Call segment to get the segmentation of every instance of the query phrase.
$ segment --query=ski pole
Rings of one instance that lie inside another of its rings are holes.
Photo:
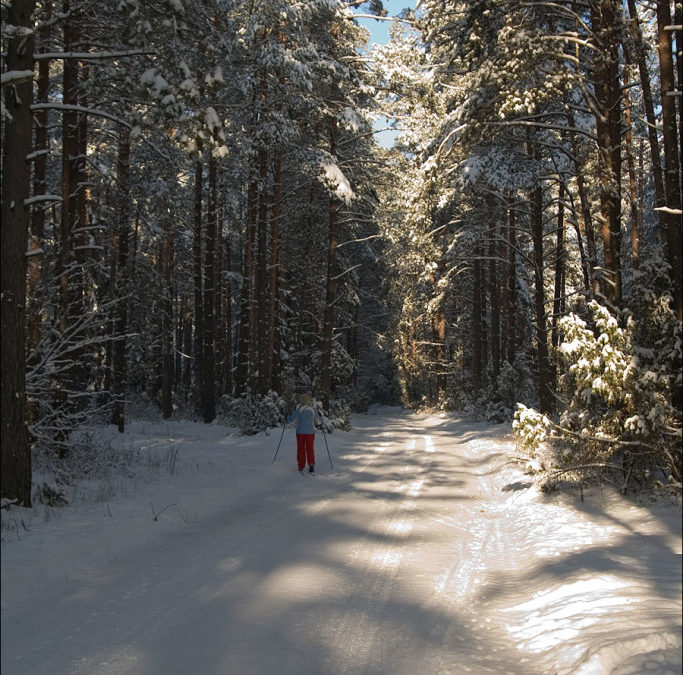
[[[276,459],[284,434],[286,425],[286,418],[284,424],[283,422],[283,427],[281,437],[277,447],[276,452],[272,461],[272,463],[274,463]]]
[[[328,456],[330,463],[332,471],[333,470],[333,466],[330,453],[329,447],[326,438],[326,434],[324,428],[324,422],[322,426],[321,426],[325,443],[327,450]]]

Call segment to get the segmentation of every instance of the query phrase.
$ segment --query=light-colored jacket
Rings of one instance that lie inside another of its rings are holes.
[[[287,418],[287,422],[290,423],[297,419],[296,434],[315,434],[315,421],[319,424],[323,423],[322,417],[316,408],[309,404],[300,404]]]

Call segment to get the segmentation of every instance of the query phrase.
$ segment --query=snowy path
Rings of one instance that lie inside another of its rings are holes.
[[[276,464],[270,463],[280,435],[228,439],[219,426],[138,424],[134,434],[136,448],[174,447],[179,450],[176,474],[135,487],[134,493],[84,508],[67,509],[44,524],[39,518],[18,541],[3,532],[2,587],[2,675],[119,674],[293,675],[298,673],[417,675],[456,673],[681,673],[681,529],[679,508],[638,508],[613,496],[579,501],[541,496],[512,461],[502,428],[385,411],[354,420],[354,431],[327,436],[336,468],[331,472],[322,436],[317,438],[318,475],[301,477],[293,470],[293,432],[288,430]],[[150,501],[156,513],[174,503],[154,521]]]

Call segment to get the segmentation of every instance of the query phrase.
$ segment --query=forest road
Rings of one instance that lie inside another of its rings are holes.
[[[214,476],[225,498],[180,527],[115,556],[109,562],[43,594],[41,606],[19,608],[3,617],[13,625],[3,627],[3,675],[189,674],[212,675],[340,675],[583,672],[580,664],[609,662],[585,634],[609,621],[616,604],[603,594],[612,582],[615,598],[624,596],[610,565],[597,571],[567,562],[583,536],[599,542],[621,525],[555,504],[536,504],[531,483],[510,458],[510,444],[499,428],[395,413],[356,418],[353,432],[329,436],[336,471],[330,471],[322,438],[317,439],[318,473],[314,476],[296,474],[291,449],[271,465],[272,447],[250,448],[228,472]],[[603,588],[599,597],[579,590],[562,595],[562,589],[593,577]],[[659,648],[676,648],[676,626]],[[662,632],[661,611],[654,612],[652,631]],[[549,562],[568,565],[561,573],[547,567]],[[239,438],[226,452],[239,452]],[[565,551],[557,549],[559,537],[568,545]],[[586,606],[572,610],[579,596]],[[536,597],[546,605],[528,605]]]

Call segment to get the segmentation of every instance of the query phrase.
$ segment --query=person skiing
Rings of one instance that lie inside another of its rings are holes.
[[[311,403],[311,398],[307,393],[301,396],[299,405],[296,408],[287,418],[288,423],[296,421],[297,459],[298,469],[301,474],[308,461],[309,472],[313,474],[315,465],[314,445],[315,431],[315,423],[322,424],[324,420],[316,408]]]

